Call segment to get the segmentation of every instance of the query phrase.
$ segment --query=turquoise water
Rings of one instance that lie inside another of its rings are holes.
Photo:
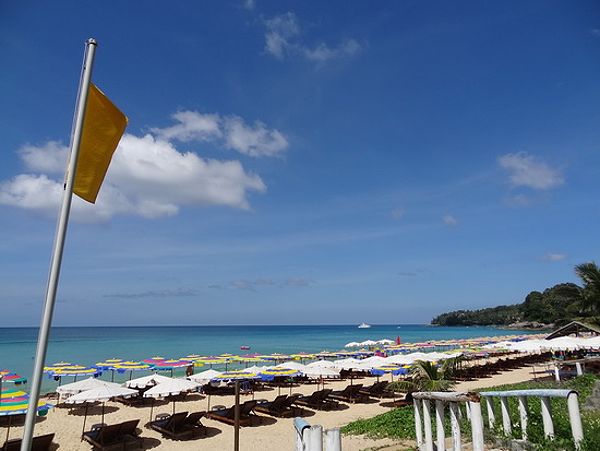
[[[486,327],[434,327],[423,325],[374,325],[369,329],[358,329],[356,325],[291,326],[218,326],[172,327],[60,327],[52,329],[46,362],[51,363],[63,360],[78,364],[89,365],[113,357],[125,359],[139,360],[157,355],[168,358],[178,358],[190,354],[213,355],[224,353],[240,354],[251,353],[279,353],[316,352],[324,350],[339,350],[350,341],[378,340],[383,338],[394,339],[399,336],[403,342],[411,342],[444,339],[502,335],[520,333],[520,331],[509,331]],[[32,371],[37,341],[37,328],[0,328],[0,369],[7,368],[29,378]],[[46,379],[44,390],[52,389],[57,383]],[[250,351],[240,350],[241,345],[251,346]]]

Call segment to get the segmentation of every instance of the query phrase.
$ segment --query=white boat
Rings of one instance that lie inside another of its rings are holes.
[[[371,328],[371,325],[368,324],[363,322],[364,323],[362,323],[357,327],[362,329]]]

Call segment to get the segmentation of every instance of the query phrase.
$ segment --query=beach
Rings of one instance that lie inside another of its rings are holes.
[[[208,428],[207,437],[186,441],[174,441],[163,437],[157,432],[144,426],[150,418],[150,407],[130,407],[114,402],[106,402],[105,424],[113,424],[132,419],[140,419],[141,436],[144,437],[144,448],[160,450],[193,450],[201,448],[214,450],[233,449],[233,426],[209,419],[202,419],[202,423]],[[283,419],[270,417],[261,414],[259,419],[255,419],[252,426],[241,428],[240,435],[240,450],[262,449],[263,451],[293,449],[295,434],[292,418]],[[80,440],[84,420],[82,407],[74,408],[57,407],[51,410],[46,417],[40,418],[35,429],[35,435],[56,433],[54,441],[60,445],[60,450],[80,450],[91,449],[90,445]],[[309,423],[322,425],[324,429],[339,427],[361,418],[368,418],[389,411],[390,407],[384,407],[378,401],[364,404],[349,404],[341,403],[343,409],[336,411],[305,411],[305,418]],[[531,380],[533,367],[525,367],[504,372],[483,379],[458,383],[453,389],[460,391],[470,391],[492,386]],[[374,440],[363,437],[343,436],[342,441],[344,451],[356,451],[385,446],[392,446],[396,449],[403,449],[404,444],[388,439]],[[191,393],[184,401],[176,403],[176,412],[191,412],[207,410],[209,398]],[[101,406],[89,408],[86,429],[101,420]],[[212,396],[210,400],[211,406],[219,405],[230,406],[234,403],[234,396]],[[254,398],[272,400],[278,395],[278,389],[254,392]],[[311,394],[317,387],[313,384],[305,384],[292,387],[294,393]],[[153,415],[172,412],[172,405],[163,401],[154,407]],[[342,389],[348,385],[349,380],[327,382],[325,388]],[[22,433],[22,426],[13,426],[10,433],[11,437],[20,437]],[[371,377],[353,381],[367,385],[374,382],[375,378]],[[252,395],[243,395],[240,402],[252,399]],[[290,393],[286,387],[281,393]],[[6,433],[6,428],[2,428],[2,432]]]

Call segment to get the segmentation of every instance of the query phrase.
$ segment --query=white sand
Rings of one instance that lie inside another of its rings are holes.
[[[105,423],[112,424],[131,419],[140,419],[141,434],[144,438],[144,448],[158,450],[233,450],[233,426],[209,419],[202,419],[202,423],[209,428],[208,437],[185,441],[174,441],[163,437],[157,432],[145,427],[150,415],[150,407],[127,407],[119,403],[107,402],[106,407]],[[252,427],[241,428],[240,435],[241,450],[254,450],[269,451],[292,450],[294,446],[295,432],[292,419],[276,419],[262,414],[262,425],[257,420]],[[87,443],[80,440],[83,423],[83,408],[55,408],[37,423],[35,430],[35,436],[54,432],[56,436],[54,441],[60,445],[60,451],[92,449]],[[359,418],[368,418],[388,411],[389,407],[383,407],[377,402],[367,404],[351,404],[344,410],[324,412],[318,411],[304,418],[311,424],[321,424],[325,429],[342,426]],[[532,379],[531,368],[522,368],[476,381],[462,382],[454,388],[459,391],[467,391],[497,385],[522,381]],[[348,451],[355,451],[394,445],[394,440],[373,440],[362,437],[343,437],[343,450]],[[189,400],[176,403],[176,412],[186,411],[190,412],[207,410],[207,399],[196,395],[190,395]],[[218,404],[230,407],[234,401],[233,396],[211,396],[211,406]],[[99,406],[90,408],[86,428],[95,423],[99,423],[101,410]],[[308,394],[317,389],[315,385],[301,385],[293,388],[293,392]],[[255,398],[272,400],[278,395],[276,390],[255,393]],[[154,414],[171,412],[171,404],[163,404],[154,408]],[[326,384],[326,388],[341,389],[347,385],[348,381],[337,381]],[[10,433],[11,438],[20,437],[23,431],[22,425],[12,427]],[[373,383],[375,378],[368,378],[357,381],[366,385]],[[391,449],[406,449],[406,443],[396,443]],[[7,428],[3,427],[1,433],[0,443],[4,440]],[[242,402],[252,398],[248,395],[243,395]],[[286,389],[281,393],[290,393]]]

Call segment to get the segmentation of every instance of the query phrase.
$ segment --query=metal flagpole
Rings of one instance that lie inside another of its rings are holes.
[[[98,43],[91,37],[86,42],[85,54],[83,63],[74,123],[71,139],[70,159],[65,177],[64,192],[58,221],[51,262],[44,308],[38,338],[38,342],[34,367],[31,390],[21,447],[21,451],[29,451],[31,448],[43,371],[56,296],[64,245],[72,199],[72,193],[86,107],[95,51]]]

